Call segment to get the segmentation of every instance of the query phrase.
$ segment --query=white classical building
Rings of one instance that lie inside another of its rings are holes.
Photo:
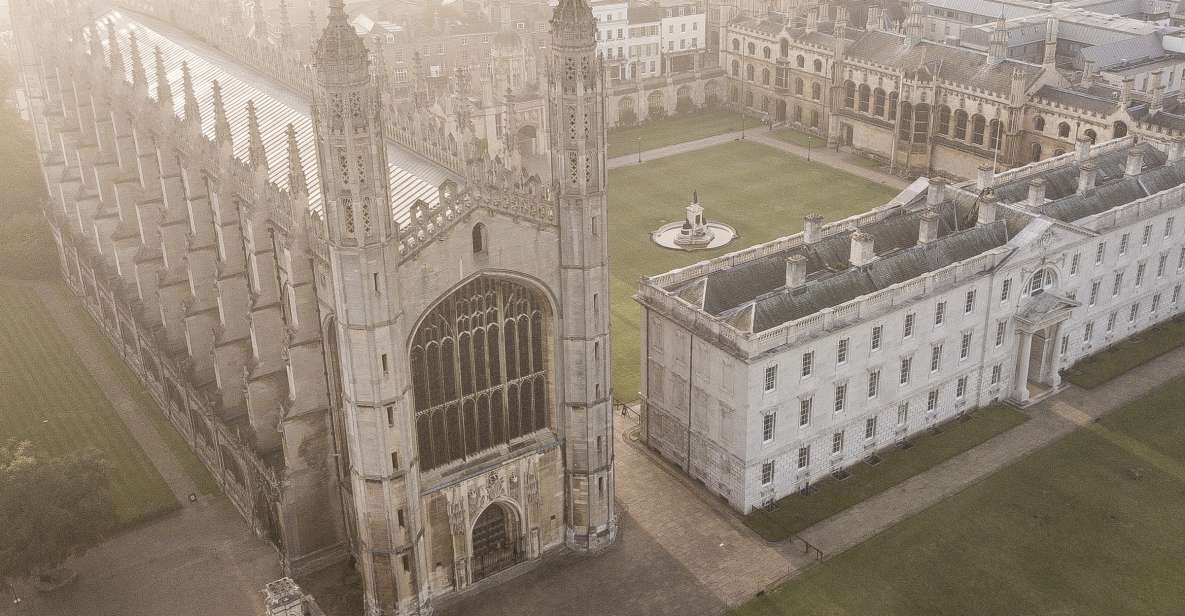
[[[1185,272],[1185,171],[1179,142],[1157,147],[1128,137],[1093,147],[1083,139],[1074,152],[995,175],[985,167],[976,181],[949,187],[943,180],[920,180],[892,201],[873,211],[830,224],[810,216],[803,232],[643,280],[636,298],[642,304],[643,436],[645,442],[744,512],[786,495],[959,414],[1001,400],[1024,406],[1059,389],[1061,369],[1130,335],[1180,313]]]

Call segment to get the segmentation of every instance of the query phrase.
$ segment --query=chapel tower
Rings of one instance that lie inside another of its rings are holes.
[[[331,296],[332,315],[325,319],[327,363],[334,368],[334,427],[338,435],[340,473],[345,477],[347,524],[352,528],[351,543],[364,579],[366,614],[413,614],[425,611],[430,593],[427,582],[419,504],[418,466],[399,350],[404,326],[396,276],[398,265],[397,231],[392,215],[380,88],[371,71],[367,47],[347,20],[342,0],[330,0],[328,22],[315,49],[316,78],[313,112],[323,195],[330,277],[321,292]]]
[[[607,243],[604,231],[606,216],[606,130],[601,59],[596,55],[595,20],[585,0],[561,0],[553,13],[548,98],[550,121],[552,182],[560,224],[560,272],[563,321],[560,342],[565,363],[560,430],[564,445],[565,475],[565,543],[574,550],[594,550],[613,541],[616,531],[614,510],[612,404],[609,364]]]

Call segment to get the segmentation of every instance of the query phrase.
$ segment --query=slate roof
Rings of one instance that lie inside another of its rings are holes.
[[[1084,48],[1079,51],[1083,61],[1093,61],[1099,70],[1104,70],[1113,66],[1161,57],[1166,54],[1161,42],[1161,36],[1157,34],[1146,34]]]
[[[812,245],[803,245],[674,285],[668,289],[691,303],[700,304],[706,313],[734,321],[746,321],[752,308],[752,331],[760,332],[918,276],[1002,245],[1007,241],[1008,232],[1004,221],[983,227],[969,226],[967,220],[974,217],[972,204],[959,193],[952,192],[953,198],[939,206],[939,240],[924,246],[916,244],[922,209],[899,206],[883,220],[861,227],[860,231],[873,237],[878,259],[863,267],[849,267],[851,230],[829,236]],[[792,254],[806,257],[807,284],[790,290],[785,286],[786,260]]]
[[[255,103],[267,160],[270,180],[282,189],[288,186],[288,156],[286,130],[288,123],[294,124],[308,186],[310,209],[320,213],[323,203],[310,103],[304,96],[263,75],[241,65],[231,57],[188,35],[148,17],[120,9],[114,9],[98,15],[95,23],[105,50],[107,46],[106,21],[114,22],[129,82],[131,78],[130,32],[135,30],[140,56],[148,77],[148,95],[157,98],[154,46],[161,49],[177,117],[184,118],[184,98],[182,80],[182,62],[188,65],[201,112],[203,134],[214,138],[213,80],[219,82],[233,137],[234,155],[245,162],[250,158],[246,107],[249,100]],[[394,219],[401,224],[409,220],[411,206],[419,199],[433,206],[439,202],[438,188],[446,180],[453,180],[460,186],[463,179],[388,140],[387,150],[390,192]]]
[[[1166,165],[1166,155],[1147,143],[1131,146],[1143,152],[1143,170],[1139,176],[1124,176],[1129,147],[1093,157],[1096,168],[1096,184],[1094,189],[1082,194],[1076,193],[1080,169],[1079,165],[1069,164],[997,186],[993,189],[1001,202],[1014,203],[1027,201],[1029,182],[1038,177],[1045,181],[1046,204],[1040,208],[1040,213],[1064,222],[1071,222],[1095,215],[1185,183],[1185,168],[1181,165]]]
[[[1037,97],[1056,104],[1101,114],[1109,114],[1118,108],[1119,104],[1117,100],[1080,91],[1064,89],[1047,85],[1041,87],[1037,92]]]
[[[940,79],[1004,95],[1010,92],[1013,69],[1021,69],[1027,87],[1035,82],[1042,69],[1038,66],[1013,60],[1006,60],[994,65],[987,63],[987,54],[973,50],[923,41],[913,46],[907,46],[903,35],[886,32],[875,31],[862,33],[847,49],[847,55],[869,62],[890,66],[902,70],[911,71],[923,68],[936,79]]]

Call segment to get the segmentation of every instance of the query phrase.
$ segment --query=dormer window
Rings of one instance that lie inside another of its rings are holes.
[[[1055,276],[1052,270],[1048,268],[1036,271],[1030,280],[1028,290],[1030,296],[1034,297],[1043,293],[1053,287],[1055,280]]]

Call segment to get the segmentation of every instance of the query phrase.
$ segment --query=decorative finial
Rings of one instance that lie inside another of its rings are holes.
[[[155,68],[157,87],[157,101],[172,112],[174,106],[171,86],[168,80],[167,71],[164,62],[163,53],[159,46],[154,47]]]
[[[136,33],[133,29],[129,34],[130,41],[129,45],[130,53],[132,57],[132,83],[135,88],[147,88],[147,78],[145,68],[141,57]]]
[[[123,80],[126,76],[126,70],[115,27],[114,20],[108,20],[106,24],[109,52],[109,57],[111,72],[118,78]]]
[[[698,192],[697,190],[693,190],[693,196],[692,203],[697,204],[699,203],[698,196]]]
[[[233,137],[226,112],[220,83],[217,79],[212,82],[212,102],[214,114],[214,125],[215,139],[219,144],[233,145]]]
[[[200,127],[201,120],[200,113],[200,108],[196,96],[189,67],[187,62],[182,61],[182,74],[184,105],[185,121],[195,123]]]
[[[288,175],[289,183],[288,187],[290,192],[301,194],[307,194],[307,181],[303,166],[300,157],[300,150],[294,125],[289,123],[286,130],[288,153],[289,174]]]
[[[247,106],[248,122],[249,150],[250,164],[255,167],[263,169],[267,169],[267,162],[265,149],[263,143],[256,107],[254,100],[248,100]]]

